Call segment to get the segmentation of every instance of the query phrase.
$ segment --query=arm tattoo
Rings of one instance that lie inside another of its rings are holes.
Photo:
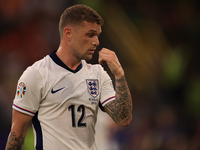
[[[132,117],[132,100],[130,92],[127,84],[126,81],[126,80],[124,76],[122,78],[118,79],[115,80],[116,86],[115,85],[116,95],[115,100],[108,103],[105,107],[106,112],[110,115],[117,124],[122,125],[127,123]]]
[[[9,135],[7,145],[5,150],[21,150],[22,149],[23,141],[24,143],[24,138],[21,133],[18,137],[17,137],[15,132],[11,132],[13,133],[9,133],[11,134]]]

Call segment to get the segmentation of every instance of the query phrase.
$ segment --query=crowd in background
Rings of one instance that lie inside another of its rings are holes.
[[[117,126],[108,116],[99,111],[99,117],[97,123],[97,143],[99,146],[98,150],[196,150],[200,149],[200,45],[200,1],[194,0],[123,0],[112,0],[108,1],[104,0],[33,0],[7,0],[5,1],[0,1],[0,123],[0,149],[4,149],[11,126],[12,108],[12,102],[14,98],[18,79],[26,68],[58,48],[59,42],[59,34],[58,25],[60,14],[69,6],[79,3],[86,4],[96,10],[102,17],[105,21],[100,38],[100,45],[97,50],[106,47],[116,52],[123,67],[131,92],[133,100],[133,119],[130,125],[126,128]],[[90,63],[97,63],[98,54],[96,52]],[[108,68],[104,66],[108,73],[113,77]],[[25,150],[31,150],[31,148],[24,147]]]

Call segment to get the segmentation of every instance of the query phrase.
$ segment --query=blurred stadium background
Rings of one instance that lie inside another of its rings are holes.
[[[98,150],[200,150],[200,58],[200,1],[196,0],[33,0],[1,0],[0,3],[0,108],[0,149],[4,149],[11,126],[12,112],[12,103],[15,93],[17,81],[25,69],[36,61],[51,53],[51,51],[58,48],[59,40],[58,22],[61,14],[67,7],[78,3],[88,5],[97,11],[105,20],[105,24],[102,28],[103,32],[100,37],[100,45],[97,50],[105,47],[115,51],[126,73],[126,77],[130,88],[133,99],[133,119],[131,124],[126,128],[117,126],[108,116],[100,112],[97,124],[97,138]],[[24,150],[33,150],[33,134],[30,127],[25,143]],[[96,53],[90,63],[97,63],[98,54]],[[107,67],[104,68],[110,73]]]

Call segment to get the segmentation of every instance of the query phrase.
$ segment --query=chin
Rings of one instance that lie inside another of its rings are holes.
[[[87,60],[91,60],[92,59],[92,55],[88,56],[87,56],[83,58],[83,59],[87,61]]]
[[[93,57],[89,58],[83,59],[87,61],[88,61],[92,59],[92,58]]]

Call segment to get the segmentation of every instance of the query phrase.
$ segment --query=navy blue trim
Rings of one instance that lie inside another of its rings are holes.
[[[104,113],[105,111],[105,110],[101,103],[100,102],[99,100],[99,107]]]
[[[64,68],[73,73],[77,73],[82,67],[82,63],[75,69],[77,70],[73,70],[71,69],[63,63],[60,59],[56,54],[56,51],[58,50],[55,50],[49,55],[56,64]]]
[[[32,120],[32,123],[34,127],[36,134],[36,144],[35,149],[38,150],[43,150],[43,140],[42,131],[40,123],[38,119],[38,112],[36,112],[36,113]]]

